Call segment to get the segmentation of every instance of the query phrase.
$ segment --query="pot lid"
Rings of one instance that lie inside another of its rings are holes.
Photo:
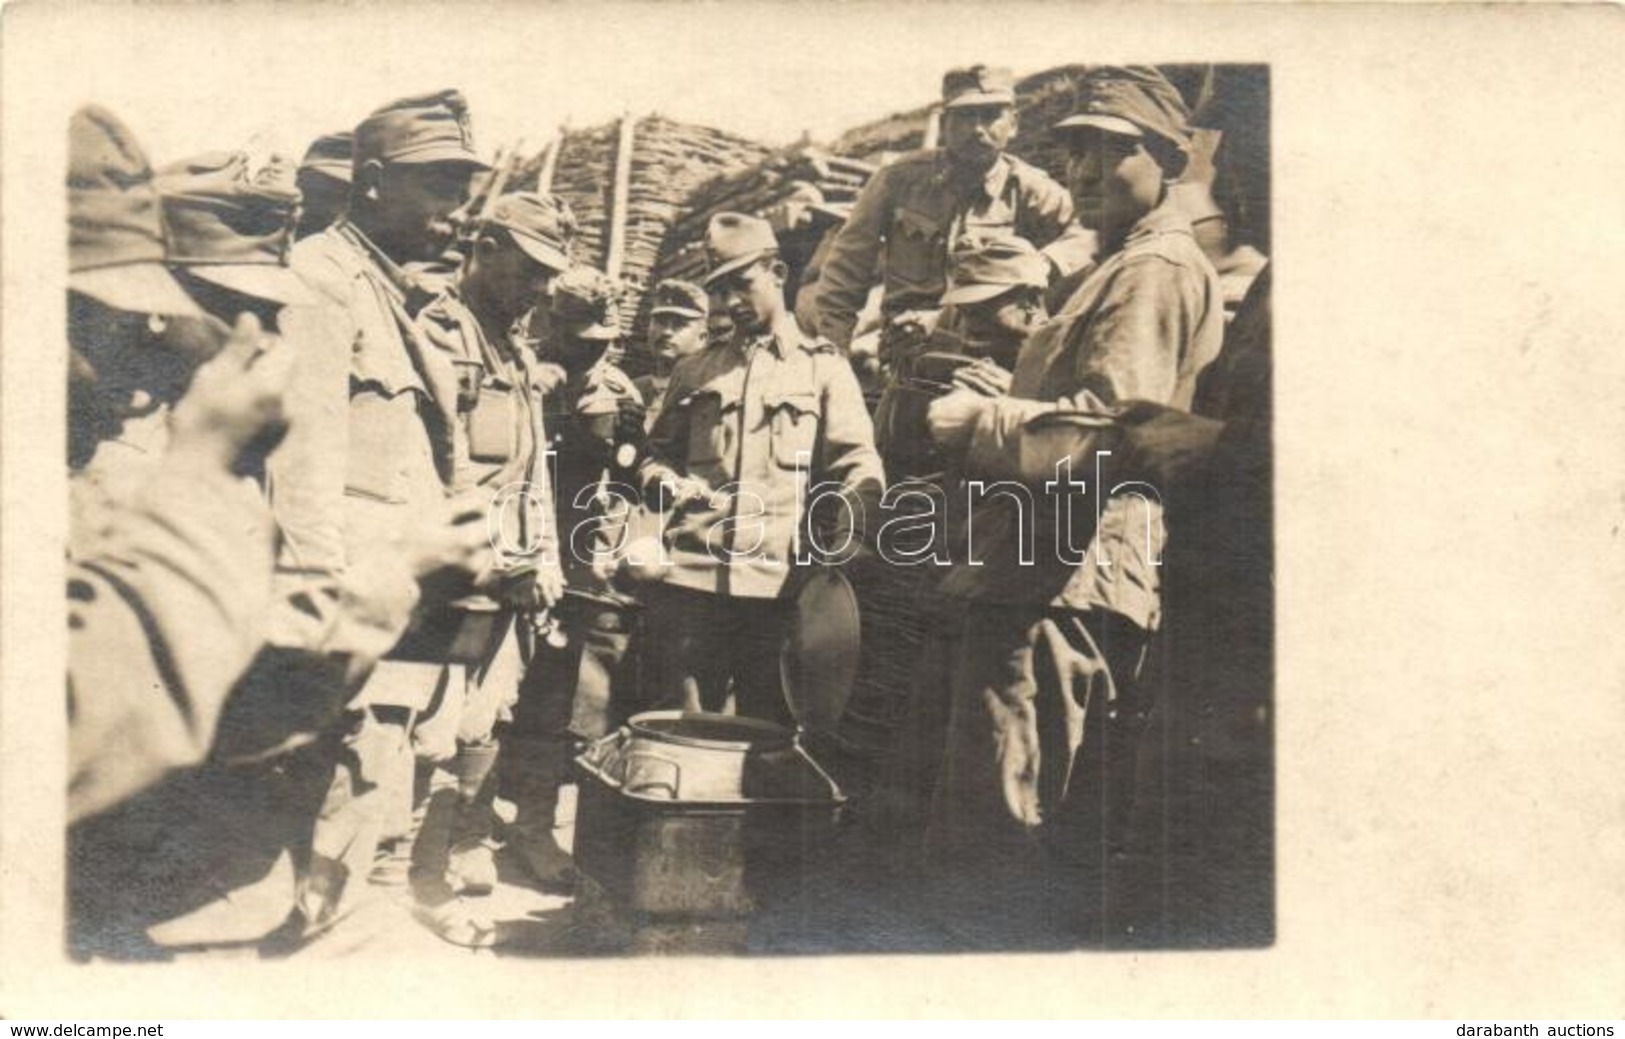
[[[857,673],[860,641],[860,617],[857,597],[847,577],[833,566],[818,566],[800,577],[780,656],[781,679],[789,710],[800,726],[813,731],[832,732],[841,719]]]

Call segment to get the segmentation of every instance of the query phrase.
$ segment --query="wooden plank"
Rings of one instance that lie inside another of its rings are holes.
[[[625,252],[624,246],[634,138],[635,120],[628,112],[621,119],[618,145],[616,150],[615,169],[605,265],[605,272],[612,278],[619,279]]]
[[[563,136],[562,126],[547,143],[543,156],[542,165],[538,175],[538,192],[544,194],[551,193],[557,164],[558,155],[561,148]]]

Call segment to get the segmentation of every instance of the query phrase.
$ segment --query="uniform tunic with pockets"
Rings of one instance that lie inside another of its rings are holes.
[[[1094,236],[1074,222],[1071,195],[1046,173],[1010,155],[1001,155],[979,182],[961,184],[942,150],[927,150],[912,154],[878,170],[859,195],[849,218],[835,237],[820,273],[815,304],[819,332],[844,349],[849,344],[856,319],[877,279],[884,281],[883,315],[889,317],[910,309],[936,309],[944,292],[949,250],[964,235],[1026,238],[1050,259],[1059,274],[1066,275],[1086,265],[1094,250]]]
[[[646,492],[666,479],[685,477],[704,482],[710,498],[679,508],[667,519],[666,540],[673,567],[664,584],[650,591],[656,700],[670,706],[720,710],[731,688],[741,713],[786,720],[778,675],[778,641],[789,605],[781,598],[799,549],[840,551],[850,538],[860,542],[878,506],[885,479],[859,386],[847,360],[829,343],[796,332],[724,344],[678,362],[649,441],[649,457],[639,475]],[[812,513],[828,508],[828,524],[813,524]],[[806,542],[815,528],[822,531],[816,544]]]

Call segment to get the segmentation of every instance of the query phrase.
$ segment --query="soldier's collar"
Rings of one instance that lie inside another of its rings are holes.
[[[1000,154],[984,177],[982,183],[982,187],[988,199],[997,199],[1002,195],[1011,174],[1011,165],[1004,154]]]
[[[1182,231],[1186,233],[1192,233],[1189,218],[1170,199],[1166,199],[1138,220],[1131,228],[1126,238],[1125,242],[1161,233]]]
[[[434,298],[438,294],[422,287],[417,281],[386,254],[366,235],[347,219],[341,219],[336,226],[337,233],[377,267],[389,288],[393,290],[400,300],[415,312]]]
[[[808,353],[816,352],[820,346],[816,340],[809,338],[796,322],[791,318],[779,330],[773,330],[739,341],[740,348],[746,352],[757,344],[763,344],[769,347],[780,360],[786,359],[791,348],[799,348]]]

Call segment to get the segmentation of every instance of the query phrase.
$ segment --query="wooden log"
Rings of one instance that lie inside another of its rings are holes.
[[[924,129],[921,147],[925,149],[935,149],[939,144],[942,116],[942,110],[940,106],[933,106],[927,117],[926,124]]]
[[[629,192],[633,149],[635,137],[635,123],[630,114],[624,114],[620,122],[615,161],[615,171],[612,191],[605,271],[612,278],[620,278],[624,249],[624,237],[627,214],[627,197]]]
[[[562,126],[548,142],[543,152],[540,169],[538,173],[538,193],[547,194],[552,192],[558,156],[564,132]]]

